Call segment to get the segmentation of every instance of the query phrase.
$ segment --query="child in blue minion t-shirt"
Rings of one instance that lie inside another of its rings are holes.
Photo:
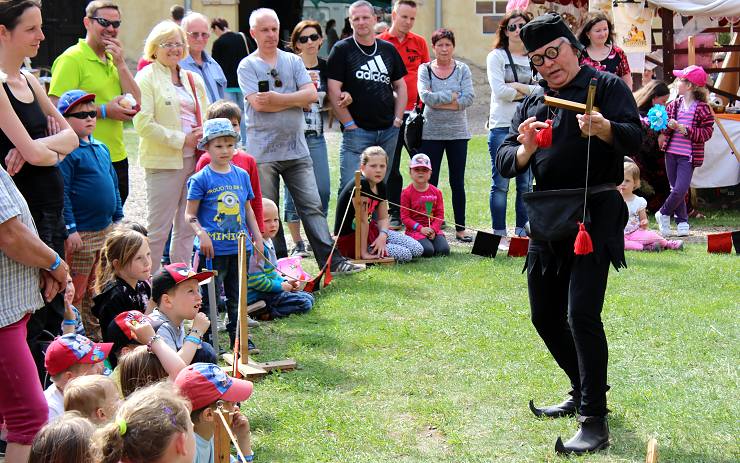
[[[205,120],[202,137],[197,148],[207,150],[211,158],[211,163],[188,179],[187,206],[185,216],[192,226],[197,236],[196,244],[202,264],[207,259],[212,259],[212,269],[217,271],[217,283],[223,283],[227,300],[228,320],[227,328],[232,347],[235,339],[238,307],[238,234],[243,231],[251,235],[256,245],[260,250],[263,245],[259,228],[250,203],[254,196],[251,186],[249,173],[231,163],[240,135],[233,129],[230,120],[223,118]],[[202,307],[207,309],[208,303],[206,293]],[[251,251],[251,242],[247,239],[247,252]]]

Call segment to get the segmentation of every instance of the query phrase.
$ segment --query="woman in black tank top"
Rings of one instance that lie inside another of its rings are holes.
[[[41,12],[38,4],[31,1],[10,1],[0,2],[0,24],[6,28],[0,39],[0,139],[0,163],[13,177],[14,182],[27,202],[40,239],[64,259],[64,241],[66,234],[62,213],[64,188],[62,177],[56,165],[59,160],[78,146],[78,137],[52,104],[38,80],[31,75],[20,71],[25,57],[34,57],[44,36],[41,30]],[[65,309],[61,295],[57,295],[50,304],[34,312],[27,323],[27,339],[40,379],[45,377],[43,350],[39,335],[44,329],[60,335],[60,324]],[[66,286],[66,279],[51,278],[49,272],[43,272],[42,282],[47,290],[62,291]],[[26,346],[17,346],[19,351]]]

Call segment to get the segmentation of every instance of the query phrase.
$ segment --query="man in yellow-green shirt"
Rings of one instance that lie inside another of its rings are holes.
[[[128,196],[128,161],[123,139],[123,122],[131,120],[137,111],[132,106],[138,107],[140,100],[140,90],[126,64],[121,43],[117,38],[121,21],[120,12],[116,4],[109,1],[93,1],[88,4],[83,22],[87,32],[86,37],[69,48],[54,61],[52,68],[52,77],[49,94],[55,104],[59,97],[68,90],[79,89],[96,95],[95,103],[97,107],[97,126],[93,135],[98,140],[103,142],[110,150],[112,162],[118,177],[119,189],[122,205]],[[136,106],[122,101],[127,93],[133,95],[136,101]]]

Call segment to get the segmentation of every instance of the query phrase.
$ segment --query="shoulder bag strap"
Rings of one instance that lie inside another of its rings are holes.
[[[506,53],[514,76],[514,80],[515,82],[519,82],[517,73],[515,65],[511,54],[508,48],[504,48],[504,49]]]
[[[248,41],[244,33],[240,31],[239,30],[239,35],[241,36],[244,41],[248,56],[250,53],[251,55],[251,50],[250,52]]]
[[[195,111],[196,121],[198,126],[202,126],[202,120],[200,106],[198,96],[196,92],[196,88],[193,76],[190,71],[186,71],[186,73],[188,78],[189,84],[191,88],[195,102]]]

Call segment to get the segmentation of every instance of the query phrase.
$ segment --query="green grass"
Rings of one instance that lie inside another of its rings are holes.
[[[569,386],[565,376],[554,362],[530,323],[525,276],[520,273],[524,261],[500,256],[493,260],[469,255],[469,248],[454,247],[452,256],[387,267],[375,267],[354,276],[338,278],[319,293],[313,313],[268,323],[253,331],[262,361],[291,357],[299,361],[298,371],[271,375],[256,384],[253,397],[242,405],[252,424],[256,461],[268,462],[499,462],[561,461],[552,448],[557,435],[570,436],[576,428],[574,419],[536,420],[526,408],[530,398],[542,404],[560,400]],[[608,451],[579,459],[590,462],[644,462],[647,439],[658,438],[661,462],[735,462],[740,460],[739,388],[740,328],[738,324],[740,265],[737,255],[707,255],[705,245],[695,244],[683,252],[628,253],[628,269],[611,274],[603,316],[610,347],[609,371],[612,444]],[[488,203],[490,164],[484,137],[471,140],[467,173],[468,225],[490,230]],[[712,217],[712,225],[739,227],[740,213],[723,213]],[[335,167],[336,145],[330,156]],[[443,187],[448,205],[450,189]],[[514,219],[510,200],[509,223]]]

